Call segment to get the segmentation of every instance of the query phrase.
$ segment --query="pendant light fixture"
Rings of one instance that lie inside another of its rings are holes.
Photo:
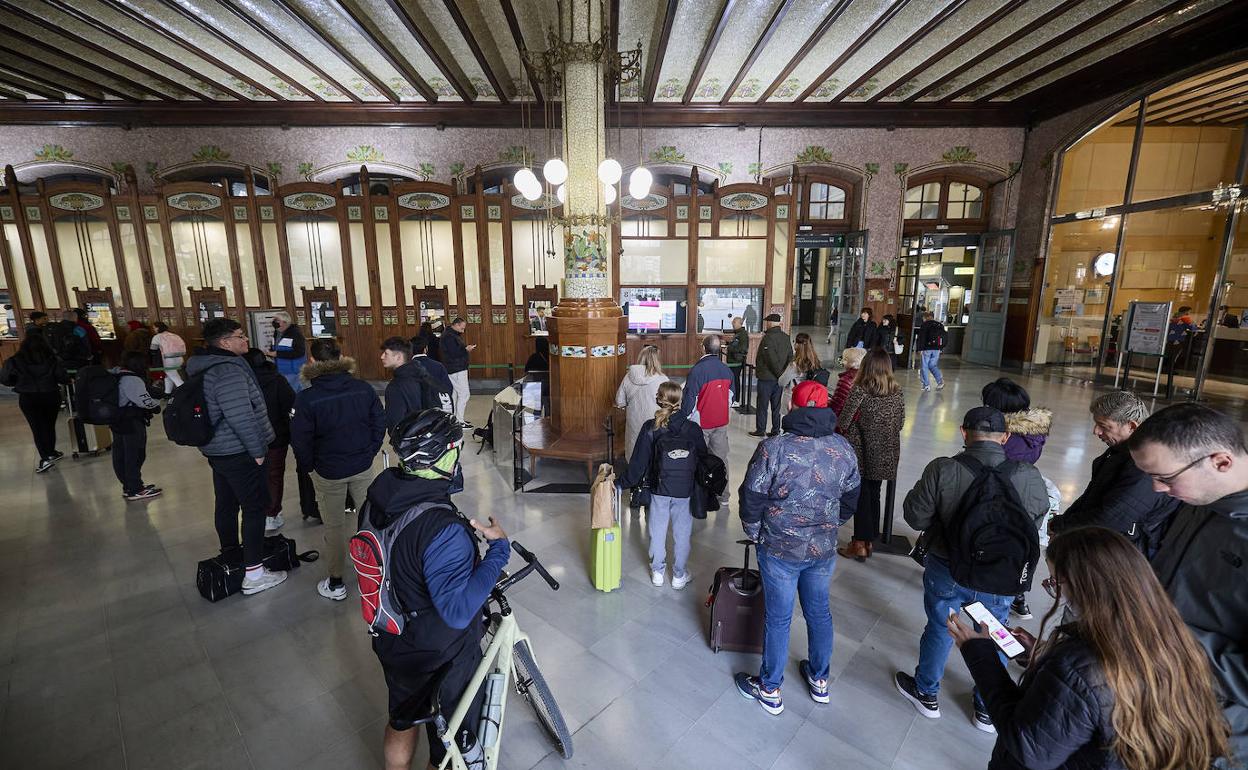
[[[566,165],[562,159],[557,157],[553,157],[546,161],[543,167],[543,175],[546,181],[553,185],[561,185],[568,179],[568,170]]]

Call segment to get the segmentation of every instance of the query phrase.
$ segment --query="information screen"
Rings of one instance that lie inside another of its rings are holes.
[[[639,300],[628,303],[628,326],[630,331],[650,333],[675,333],[677,329],[677,317],[679,309],[677,301],[655,300]]]

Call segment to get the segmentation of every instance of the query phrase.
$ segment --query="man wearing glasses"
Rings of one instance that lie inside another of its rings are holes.
[[[1231,728],[1231,747],[1236,757],[1248,757],[1248,449],[1240,425],[1233,419],[1207,407],[1190,403],[1171,406],[1146,419],[1127,442],[1136,465],[1152,479],[1154,489],[1183,501],[1151,564],[1195,637],[1208,654],[1220,687],[1224,711]]]
[[[253,373],[243,356],[249,348],[248,338],[237,321],[226,318],[214,318],[203,324],[205,353],[191,357],[186,364],[188,378],[202,375],[205,405],[213,427],[212,440],[199,448],[212,468],[215,499],[215,525],[222,550],[239,547],[239,512],[241,507],[243,564],[247,567],[241,591],[247,596],[277,586],[286,579],[286,571],[268,571],[263,565],[263,546],[266,510],[269,499],[264,461],[275,434],[269,419],[263,394]]]

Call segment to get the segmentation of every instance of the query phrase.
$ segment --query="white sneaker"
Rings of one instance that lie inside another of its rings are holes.
[[[285,581],[288,575],[287,571],[271,571],[266,568],[262,570],[259,576],[253,580],[251,577],[245,577],[242,585],[242,593],[245,595],[252,595],[269,589],[276,586]]]
[[[673,576],[671,585],[673,589],[680,590],[686,587],[692,579],[691,573],[687,572],[682,576]]]
[[[930,392],[931,389],[930,386],[925,385],[923,386],[922,387],[922,391],[925,392]]]
[[[266,517],[266,524],[265,526],[266,532],[273,532],[282,528],[284,524],[284,519],[280,513],[271,517]]]
[[[652,571],[652,584],[657,587],[662,587],[665,582],[665,575],[664,571]]]
[[[936,384],[936,390],[938,391],[943,390],[945,386],[943,382]]]
[[[347,592],[345,583],[341,583],[336,586],[331,586],[328,576],[317,584],[317,589],[319,594],[324,597],[336,601],[343,601],[347,596]]]

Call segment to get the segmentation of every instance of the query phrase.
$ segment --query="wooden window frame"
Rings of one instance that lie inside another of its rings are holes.
[[[903,230],[905,234],[916,234],[933,231],[937,229],[961,232],[987,232],[990,216],[992,183],[968,174],[945,171],[937,171],[925,174],[917,175],[906,180],[902,198]],[[938,206],[938,217],[931,219],[905,218],[906,195],[912,188],[931,183],[940,183],[940,192]],[[972,218],[950,218],[946,216],[950,200],[949,195],[950,186],[954,183],[961,183],[981,189],[983,196],[980,216]]]

